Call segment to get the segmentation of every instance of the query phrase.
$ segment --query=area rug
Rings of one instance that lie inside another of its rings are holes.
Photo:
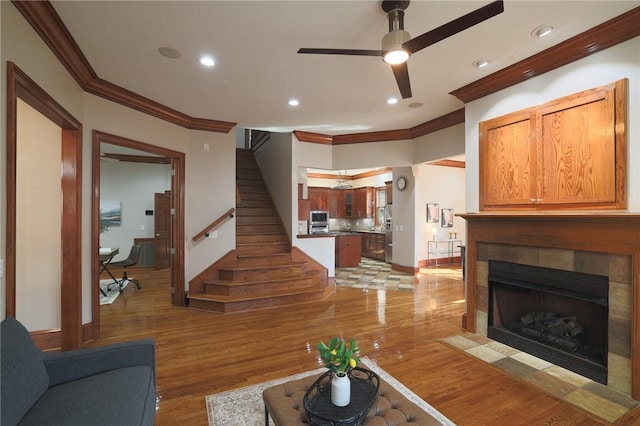
[[[112,304],[117,298],[120,295],[119,286],[115,284],[112,279],[105,279],[100,281],[100,288],[106,293],[106,297],[100,291],[100,305]],[[122,285],[124,291],[129,281],[124,281],[126,282]],[[110,291],[108,288],[110,284],[111,286]]]
[[[255,426],[264,425],[264,405],[262,397],[263,390],[289,381],[296,380],[312,375],[318,375],[324,372],[324,367],[286,377],[228,391],[206,396],[206,402],[209,426]],[[363,357],[361,360],[364,367],[376,373],[379,377],[401,393],[408,399],[436,419],[443,425],[455,426],[455,424],[418,396],[367,357]],[[273,424],[271,418],[269,424]]]

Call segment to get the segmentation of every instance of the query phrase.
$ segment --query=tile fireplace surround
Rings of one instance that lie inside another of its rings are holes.
[[[463,329],[486,337],[488,320],[488,259],[609,276],[608,387],[626,394],[640,401],[640,213],[576,212],[501,212],[460,214],[467,222],[466,309],[462,319]]]

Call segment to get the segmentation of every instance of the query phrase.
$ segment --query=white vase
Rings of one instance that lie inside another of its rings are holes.
[[[345,372],[337,372],[333,374],[331,385],[331,400],[333,404],[337,406],[342,407],[349,405],[350,401],[350,395],[351,391],[350,380]]]

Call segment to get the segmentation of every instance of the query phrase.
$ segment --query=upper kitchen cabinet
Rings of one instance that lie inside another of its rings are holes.
[[[362,187],[354,190],[354,202],[355,218],[373,218],[374,214],[374,187]]]
[[[393,182],[391,181],[387,181],[385,182],[386,192],[386,204],[393,204],[393,188],[392,186]]]
[[[330,217],[335,218],[349,218],[353,217],[353,190],[345,189],[331,189],[329,196],[329,207]]]
[[[626,209],[626,112],[627,80],[623,79],[609,85],[567,96],[543,105],[516,112],[479,123],[480,136],[479,155],[480,163],[480,210],[526,209],[531,210],[558,209]]]
[[[308,187],[308,197],[310,204],[310,210],[314,210],[329,211],[329,197],[331,189],[322,187]]]

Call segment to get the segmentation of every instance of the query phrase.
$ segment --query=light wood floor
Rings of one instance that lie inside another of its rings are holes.
[[[200,312],[170,305],[168,272],[134,268],[130,275],[142,280],[141,291],[130,285],[114,304],[101,307],[101,338],[87,346],[98,346],[114,342],[150,337],[157,341],[157,386],[160,397],[156,425],[206,425],[205,395],[261,382],[320,367],[315,346],[322,339],[326,341],[336,334],[358,342],[362,355],[370,358],[458,425],[599,425],[607,423],[524,382],[442,343],[438,340],[459,333],[464,294],[460,271],[439,268],[422,277],[413,292],[363,290],[338,287],[336,296],[327,301],[245,313],[219,314]],[[620,424],[637,424],[638,416],[628,416]]]

